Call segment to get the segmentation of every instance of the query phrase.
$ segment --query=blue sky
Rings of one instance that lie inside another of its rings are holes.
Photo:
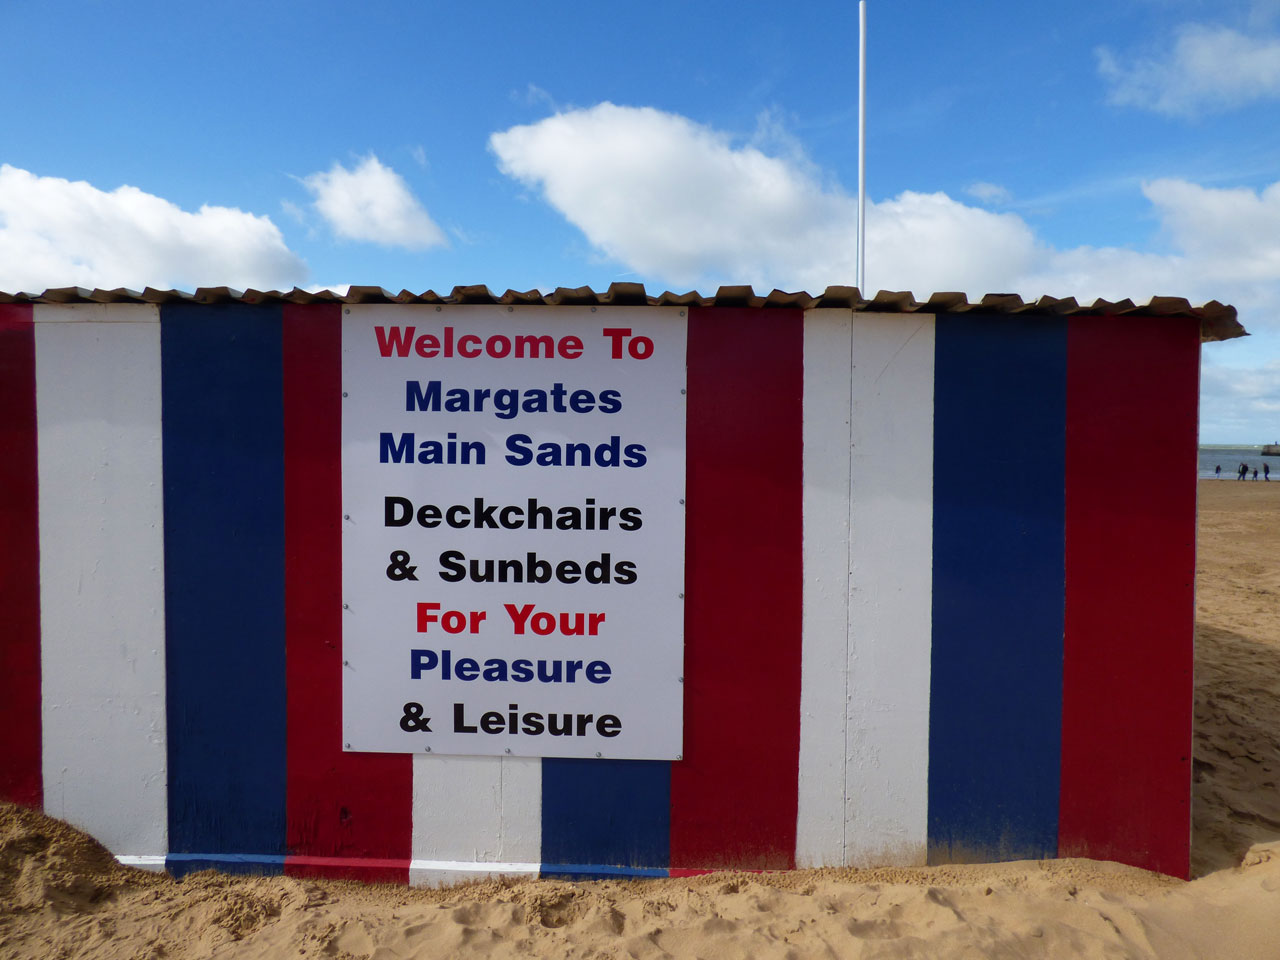
[[[39,290],[49,286],[286,288],[371,284],[417,292],[483,282],[496,291],[641,281],[654,293],[740,283],[812,291],[853,280],[856,173],[857,3],[366,3],[155,3],[0,0],[8,42],[0,66],[0,290]],[[869,2],[868,288],[951,290],[1138,300],[1159,294],[1235,303],[1252,338],[1205,347],[1201,437],[1205,442],[1267,442],[1280,438],[1280,0],[1083,0],[1074,4]]]

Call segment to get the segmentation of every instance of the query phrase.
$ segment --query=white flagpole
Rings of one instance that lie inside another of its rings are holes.
[[[865,149],[866,125],[865,113],[866,107],[866,0],[859,0],[859,120],[858,153],[857,263],[856,276],[856,285],[864,298],[868,296],[865,284]]]

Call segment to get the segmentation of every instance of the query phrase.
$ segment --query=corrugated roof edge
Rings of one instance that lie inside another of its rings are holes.
[[[1037,315],[1085,314],[1196,317],[1201,323],[1202,341],[1220,341],[1248,335],[1238,321],[1236,308],[1213,300],[1194,308],[1186,298],[1154,297],[1142,305],[1127,299],[1116,302],[1098,299],[1089,304],[1046,296],[1026,302],[1017,294],[989,294],[972,303],[964,293],[936,292],[925,301],[916,300],[911,292],[879,291],[872,299],[864,298],[856,287],[832,286],[820,294],[774,290],[762,297],[749,286],[721,286],[712,297],[695,292],[650,295],[640,283],[613,283],[602,293],[588,287],[558,288],[551,292],[509,290],[496,296],[485,285],[455,286],[447,296],[429,290],[418,295],[405,290],[395,294],[380,287],[352,286],[344,297],[327,290],[312,292],[296,288],[290,291],[235,290],[227,287],[197,288],[194,293],[147,288],[140,292],[121,288],[107,290],[72,287],[47,289],[42,293],[0,293],[0,303],[226,303],[342,303],[560,305],[623,305],[848,308],[858,311],[949,314],[975,311]]]

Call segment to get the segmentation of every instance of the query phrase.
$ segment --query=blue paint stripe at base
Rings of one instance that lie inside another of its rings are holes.
[[[285,854],[286,721],[284,594],[282,314],[279,306],[177,304],[161,306],[169,844],[175,854],[228,855],[251,849],[273,856]]]
[[[1065,319],[951,315],[939,318],[936,329],[935,378],[933,610],[928,789],[929,862],[1005,860],[1056,856],[1060,773],[1065,561],[1066,324]]]
[[[544,758],[542,762],[542,862],[558,873],[564,864],[615,864],[622,867],[666,869],[670,862],[670,761],[648,761]]]
[[[592,864],[543,864],[540,873],[540,878],[572,880],[603,879],[622,877],[647,878],[667,878],[670,871],[666,868],[646,868]]]
[[[176,879],[192,873],[211,869],[230,874],[275,876],[283,874],[285,857],[280,855],[182,853],[170,853],[165,859],[165,870]]]

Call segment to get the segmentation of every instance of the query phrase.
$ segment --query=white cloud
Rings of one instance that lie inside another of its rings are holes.
[[[421,250],[448,244],[446,237],[399,174],[370,154],[351,171],[337,162],[328,172],[316,172],[301,180],[313,196],[315,207],[338,237],[413,250]]]
[[[511,90],[509,94],[510,101],[522,106],[535,107],[558,112],[562,108],[550,92],[534,83],[529,82],[524,90]]]
[[[1206,351],[1201,368],[1200,435],[1209,442],[1226,442],[1257,443],[1276,441],[1280,436],[1280,358],[1249,367],[1233,367],[1220,364]]]
[[[1273,359],[1263,364],[1249,368],[1228,367],[1211,362],[1205,363],[1202,372],[1202,390],[1205,395],[1235,401],[1247,413],[1257,413],[1273,416],[1280,415],[1280,359]]]
[[[560,113],[540,122],[495,133],[489,141],[503,172],[540,192],[605,255],[644,275],[684,288],[721,282],[813,289],[852,281],[856,245],[856,200],[836,186],[824,184],[810,164],[788,147],[783,157],[768,155],[756,145],[735,145],[728,136],[674,114],[603,103],[591,108]],[[995,282],[994,264],[1003,272],[1033,244],[1030,231],[1020,219],[958,204],[941,194],[905,193],[890,202],[869,205],[868,273],[879,286],[904,288],[909,283],[936,289],[956,289]]]
[[[1034,267],[1040,252],[1031,228],[1014,214],[997,214],[953,200],[944,193],[923,194],[906,191],[893,199],[867,205],[867,276],[873,289],[916,290],[923,295],[937,291],[962,291],[975,298],[989,292],[1009,292],[1017,290],[1017,278]]]
[[[1143,192],[1155,206],[1174,244],[1212,273],[1235,283],[1274,282],[1280,275],[1280,182],[1272,184],[1259,192],[1246,188],[1208,188],[1178,179],[1160,179],[1144,185]]]
[[[605,103],[493,134],[489,142],[503,171],[541,194],[601,252],[651,283],[708,290],[724,283],[818,291],[829,285],[853,282],[857,209],[854,199],[790,149],[776,157],[678,115]],[[936,291],[963,291],[973,298],[989,292],[1015,292],[1029,298],[1045,295],[1144,302],[1154,295],[1186,297],[1197,304],[1212,299],[1237,304],[1248,327],[1270,326],[1280,308],[1280,182],[1263,190],[1206,188],[1183,180],[1161,179],[1142,186],[1163,229],[1169,253],[1086,246],[1059,250],[1036,236],[1029,224],[1013,213],[994,213],[938,193],[909,192],[868,205],[868,289],[911,290],[922,297]]]
[[[980,201],[995,204],[1001,204],[1009,202],[1012,196],[1008,189],[996,184],[985,182],[975,182],[965,189],[966,193]]]
[[[106,192],[86,182],[40,176],[6,164],[0,166],[0,290],[36,292],[62,286],[194,289],[199,286],[230,286],[234,288],[288,288],[307,279],[307,264],[287,247],[278,229],[267,216],[258,216],[233,208],[205,205],[193,214],[166,200],[128,185]]]
[[[1028,290],[1067,291],[1083,300],[1101,296],[1112,300],[1127,297],[1140,302],[1154,295],[1183,296],[1196,303],[1214,299],[1236,305],[1247,327],[1254,330],[1275,329],[1280,313],[1280,181],[1257,191],[1246,188],[1210,188],[1179,179],[1160,179],[1144,184],[1142,189],[1160,223],[1171,252],[1159,254],[1125,249],[1082,247],[1062,251],[1047,249],[1037,268],[1018,282]]]
[[[1097,49],[1098,70],[1111,87],[1108,99],[1112,104],[1138,107],[1173,116],[1191,116],[1205,112],[1227,110],[1255,101],[1280,98],[1280,36],[1250,36],[1223,25],[1185,24],[1176,31],[1170,49],[1127,63],[1106,47]]]
[[[768,157],[751,147],[734,150],[725,137],[684,118],[650,108],[626,108],[604,103],[590,109],[561,113],[540,122],[493,134],[489,142],[503,172],[543,191],[546,199],[606,254],[646,274],[665,276],[678,285],[692,285],[709,271],[748,277],[759,275],[764,264],[786,259],[786,249],[770,240],[779,234],[784,244],[815,221],[822,194],[781,161]]]
[[[280,203],[282,211],[286,216],[300,224],[305,225],[307,220],[305,212],[296,204],[286,199],[282,199]]]

